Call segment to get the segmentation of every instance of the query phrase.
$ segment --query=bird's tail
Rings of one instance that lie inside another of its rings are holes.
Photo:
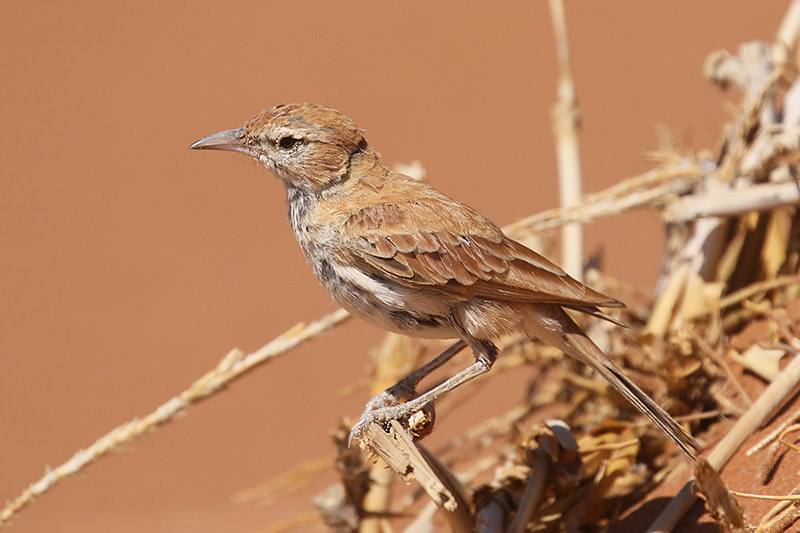
[[[690,435],[663,409],[643,391],[591,341],[576,323],[561,307],[554,305],[537,305],[533,314],[525,321],[526,333],[561,350],[594,369],[643,414],[650,418],[673,442],[691,458],[695,460],[701,448],[700,444]]]

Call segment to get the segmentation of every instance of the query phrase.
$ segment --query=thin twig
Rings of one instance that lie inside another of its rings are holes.
[[[703,174],[703,170],[697,165],[684,162],[654,169],[641,175],[629,178],[600,192],[584,195],[578,205],[551,209],[522,219],[505,227],[504,231],[515,238],[559,227],[570,222],[580,222],[584,223],[599,217],[617,214],[633,209],[648,207],[665,203],[670,199],[689,192],[697,181]]]
[[[800,501],[800,495],[769,495],[749,493],[737,491],[730,491],[735,495],[742,498],[763,500],[778,501]]]
[[[241,350],[235,349],[228,353],[216,367],[194,382],[190,387],[160,406],[156,410],[142,418],[138,418],[115,428],[85,449],[79,450],[66,462],[47,472],[44,476],[24,490],[17,498],[7,504],[0,514],[0,526],[7,522],[20,510],[60,481],[77,473],[90,463],[106,455],[120,446],[144,435],[161,425],[171,420],[190,405],[211,395],[227,384],[259,365],[271,360],[304,342],[318,336],[349,317],[346,311],[340,309],[308,325],[298,324],[255,352],[245,355]]]
[[[686,422],[704,420],[711,418],[720,418],[730,415],[727,411],[716,409],[715,410],[703,412],[677,416],[674,417],[677,421],[682,422]]]
[[[800,275],[791,275],[787,276],[781,276],[770,280],[754,283],[727,295],[721,298],[719,303],[720,309],[724,309],[756,295],[757,294],[764,293],[775,289],[793,285],[800,284]]]
[[[577,450],[579,454],[586,455],[600,451],[615,451],[638,445],[641,443],[641,439],[638,437],[634,438],[616,442],[608,442],[606,443],[583,447]]]
[[[686,329],[686,332],[691,338],[695,344],[705,354],[718,365],[721,367],[736,390],[738,394],[746,404],[748,408],[752,405],[752,401],[746,391],[722,356],[717,353],[708,343],[692,330]]]
[[[762,450],[778,438],[786,428],[795,423],[800,417],[800,409],[797,409],[788,417],[766,436],[748,450],[745,454],[748,458],[749,457]]]

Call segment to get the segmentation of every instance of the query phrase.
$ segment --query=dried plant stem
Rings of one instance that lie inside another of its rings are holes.
[[[396,420],[389,421],[390,429],[388,433],[376,424],[370,424],[366,430],[372,448],[385,462],[392,469],[408,481],[416,479],[431,499],[440,507],[446,511],[445,516],[453,532],[459,533],[472,531],[472,518],[468,494],[460,482],[436,456],[420,445],[413,442],[407,432]]]
[[[659,296],[654,305],[646,326],[645,332],[653,335],[658,338],[662,338],[668,330],[672,319],[673,310],[676,308],[684,292],[690,273],[690,266],[687,262],[676,268],[668,278]]]
[[[756,295],[787,286],[800,284],[800,275],[792,275],[788,276],[783,276],[761,282],[751,284],[735,292],[729,294],[721,298],[719,304],[721,309],[727,308]]]
[[[723,357],[716,352],[706,341],[693,331],[686,329],[685,330],[695,344],[702,351],[720,367],[721,367],[727,376],[730,383],[732,383],[738,394],[746,404],[748,408],[752,405],[752,401],[744,388],[735,375],[732,370]]]
[[[558,99],[552,110],[553,127],[556,138],[561,204],[564,208],[580,204],[582,190],[578,134],[579,112],[573,78],[571,70],[569,44],[567,34],[563,0],[550,0],[550,11],[555,37],[559,70]],[[562,228],[562,267],[576,279],[583,280],[583,233],[581,225],[577,223],[569,223]]]
[[[796,410],[773,430],[755,445],[748,449],[745,454],[748,458],[760,451],[777,439],[779,439],[782,433],[799,419],[800,419],[800,409]]]
[[[666,281],[663,285],[663,289],[659,295],[647,324],[646,330],[658,338],[663,337],[671,324],[674,316],[673,312],[684,297],[686,288],[696,275],[702,276],[716,263],[715,259],[721,251],[720,247],[723,243],[720,236],[724,227],[724,220],[717,218],[705,218],[697,221],[694,225],[692,237],[683,247],[671,266],[672,270],[666,272]]]
[[[85,449],[79,450],[69,460],[53,469],[47,471],[45,475],[26,489],[0,512],[0,526],[7,522],[18,512],[57,483],[68,477],[77,473],[90,463],[109,453],[121,445],[141,437],[161,425],[169,421],[192,404],[216,392],[222,387],[257,366],[271,360],[295,347],[301,343],[317,336],[348,318],[350,314],[340,309],[308,325],[298,324],[255,352],[245,355],[240,349],[234,349],[225,356],[216,367],[195,381],[190,387],[160,406],[156,410],[142,418],[138,418],[115,428]]]
[[[798,38],[800,35],[800,1],[793,0],[782,21],[776,36],[776,41],[773,47],[773,59],[777,64],[782,64],[788,61],[788,52],[792,50],[797,44]]]
[[[800,512],[795,502],[783,499],[762,517],[761,521],[756,529],[756,533],[762,532],[781,531],[788,529],[788,525],[796,521]],[[800,487],[796,487],[791,491],[791,495],[795,495]],[[783,525],[782,528],[777,526]]]
[[[736,491],[730,491],[735,495],[742,498],[763,500],[776,501],[800,501],[800,495],[768,495],[748,493]]]
[[[678,416],[675,417],[676,420],[680,422],[687,422],[692,421],[705,420],[711,418],[721,418],[729,415],[729,413],[723,410],[718,409],[709,411]]]
[[[664,214],[666,220],[672,222],[686,222],[703,217],[723,217],[736,215],[752,211],[764,211],[787,205],[795,205],[800,203],[800,188],[795,181],[779,183],[771,183],[739,189],[720,191],[705,195],[697,195],[687,196],[671,204]]]
[[[702,175],[702,169],[695,164],[681,163],[654,169],[643,174],[625,180],[600,192],[584,195],[578,205],[553,209],[527,217],[505,227],[504,231],[513,237],[519,238],[529,234],[559,227],[570,222],[587,222],[595,218],[621,213],[632,209],[648,207],[665,203],[670,199],[689,192],[695,183]]]
[[[719,471],[741,445],[773,412],[775,408],[783,402],[786,397],[800,382],[800,354],[797,354],[790,363],[753,404],[751,408],[743,415],[709,455],[708,462],[715,469]],[[671,531],[682,517],[695,501],[694,486],[694,481],[690,480],[650,527],[648,531],[652,533]]]
[[[409,337],[389,333],[376,356],[371,389],[372,396],[379,394],[391,386],[402,376],[408,373],[413,367],[421,351]],[[370,478],[372,482],[363,502],[363,507],[367,515],[359,522],[359,533],[379,533],[390,530],[388,521],[385,517],[389,510],[392,484],[394,477],[393,472],[382,459],[377,458],[370,470]]]

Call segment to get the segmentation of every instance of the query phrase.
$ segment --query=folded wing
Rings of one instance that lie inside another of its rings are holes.
[[[449,201],[440,203],[427,197],[424,202],[409,200],[414,206],[404,206],[395,202],[371,206],[351,215],[346,225],[345,246],[348,254],[370,275],[389,279],[405,286],[445,292],[450,296],[465,299],[481,297],[499,300],[556,303],[591,313],[595,307],[621,307],[622,303],[583,285],[546,258],[504,235],[497,227],[467,206]],[[403,228],[416,228],[412,233]]]

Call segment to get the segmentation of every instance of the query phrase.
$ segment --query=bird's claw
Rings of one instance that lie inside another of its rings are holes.
[[[432,402],[422,404],[416,400],[398,404],[388,403],[394,400],[393,396],[385,392],[369,401],[360,418],[353,426],[348,437],[348,448],[354,438],[362,440],[371,424],[375,423],[385,427],[386,423],[392,420],[401,421],[410,435],[420,438],[425,436],[432,430],[435,417],[435,410]]]
[[[391,407],[375,407],[373,402],[380,397],[376,397],[368,403],[366,408],[357,422],[352,427],[348,437],[348,448],[354,439],[362,440],[369,426],[374,423],[383,424],[394,418],[390,413]]]
[[[397,385],[377,395],[368,401],[360,418],[351,429],[348,439],[348,448],[354,438],[362,440],[370,424],[375,423],[385,423],[392,419],[398,417],[393,413],[391,414],[387,412],[391,407],[395,407],[402,404],[401,396],[398,394]]]
[[[370,421],[363,416],[353,425],[350,431],[348,438],[347,443],[348,448],[351,447],[353,439],[362,440]]]

